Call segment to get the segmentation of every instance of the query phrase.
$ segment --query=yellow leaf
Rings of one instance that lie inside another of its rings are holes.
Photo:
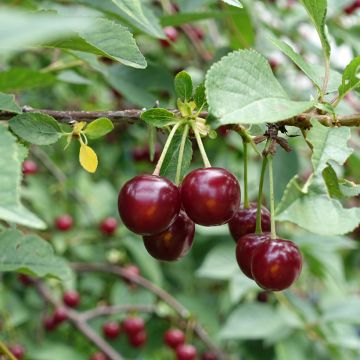
[[[80,163],[85,170],[93,174],[96,170],[98,165],[98,159],[96,154],[92,148],[88,146],[83,143],[81,143],[79,158]]]

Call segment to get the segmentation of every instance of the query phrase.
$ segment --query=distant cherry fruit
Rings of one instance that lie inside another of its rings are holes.
[[[280,291],[289,287],[296,281],[300,274],[302,266],[302,256],[297,246],[291,241],[280,239],[279,238],[274,240],[267,240],[259,244],[255,250],[253,255],[251,268],[253,277],[257,284],[265,290]]]
[[[202,358],[200,359],[205,360],[216,360],[218,359],[215,353],[214,353],[210,351],[209,351],[207,352],[206,352],[202,354]]]
[[[164,231],[156,235],[146,236],[143,237],[145,247],[151,256],[159,260],[166,261],[174,261],[186,255],[192,246],[195,229],[195,225],[193,221],[189,219],[185,212],[181,210],[174,223]]]
[[[167,346],[175,350],[177,347],[185,343],[185,336],[184,332],[179,329],[170,329],[166,331],[164,335],[164,341]]]
[[[166,34],[167,39],[160,39],[160,42],[163,47],[169,47],[171,44],[171,42],[176,42],[179,34],[176,28],[171,26],[168,26],[163,29],[165,36]]]
[[[14,344],[9,346],[9,351],[13,354],[16,359],[21,360],[24,358],[25,354],[25,350],[22,346],[18,344]]]
[[[109,236],[114,234],[117,228],[117,220],[113,217],[110,217],[106,218],[101,222],[99,227],[102,233]]]
[[[141,331],[143,331],[145,327],[145,323],[143,319],[139,317],[134,317],[129,317],[124,320],[122,324],[122,326],[124,331],[128,336],[132,336],[136,334]]]
[[[246,276],[252,279],[253,278],[251,269],[252,265],[252,261],[255,251],[260,244],[265,241],[271,239],[271,233],[266,233],[258,234],[252,233],[254,234],[248,234],[240,238],[237,243],[236,250],[236,257],[238,264],[240,268]]]
[[[195,360],[197,356],[197,352],[196,348],[192,345],[188,344],[183,344],[179,346],[178,346],[176,350],[176,356],[177,360]]]
[[[241,207],[234,216],[229,222],[228,224],[230,232],[234,240],[237,241],[243,236],[251,233],[255,233],[256,227],[257,204],[252,202],[248,208]],[[270,230],[271,217],[270,213],[266,207],[262,206],[261,211],[261,219],[262,231],[266,232]]]
[[[22,168],[23,174],[26,175],[33,175],[37,173],[38,171],[38,167],[36,163],[34,161],[30,160],[25,160],[23,163]]]
[[[128,337],[129,344],[136,348],[140,348],[140,347],[144,346],[147,340],[147,335],[146,331],[142,330]]]
[[[80,295],[77,291],[73,290],[72,290],[65,292],[63,296],[63,301],[68,307],[75,308],[80,304]]]
[[[108,322],[103,325],[103,335],[109,339],[113,339],[117,338],[120,334],[121,330],[121,327],[119,323],[115,321],[110,321],[112,322]]]
[[[55,322],[54,317],[55,316],[46,316],[43,320],[43,326],[46,331],[50,332],[56,329],[58,325],[59,324]]]
[[[191,220],[198,224],[206,226],[212,226],[224,224],[231,220],[239,208],[240,202],[240,186],[235,176],[226,170],[221,168],[204,168],[197,169],[189,173],[184,179],[181,186],[181,197],[183,208]]]
[[[18,277],[19,281],[25,286],[27,287],[32,285],[34,282],[33,278],[25,274],[19,274]]]
[[[58,307],[54,312],[53,316],[53,320],[56,324],[56,325],[61,323],[67,320],[68,318],[66,310],[62,307]]]
[[[132,152],[132,157],[135,162],[139,162],[144,161],[150,162],[151,161],[150,157],[150,153],[149,146],[145,145],[147,146],[139,146],[134,148]],[[159,160],[161,153],[161,147],[159,144],[155,144],[155,147],[154,158],[152,162],[155,162]]]
[[[150,235],[159,233],[163,231],[172,224],[179,212],[180,208],[180,194],[178,188],[166,178],[153,175],[142,175],[134,178],[127,182],[122,188],[119,194],[118,203],[120,217],[125,225],[132,231],[137,234],[144,235]]]
[[[107,358],[105,354],[98,352],[99,353],[95,353],[90,359],[91,360],[107,360]]]
[[[70,215],[66,214],[60,216],[55,219],[55,224],[58,230],[63,231],[68,231],[73,225],[73,219]]]

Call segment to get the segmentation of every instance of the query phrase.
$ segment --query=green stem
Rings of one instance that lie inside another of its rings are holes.
[[[158,176],[160,175],[160,171],[167,152],[170,146],[172,140],[177,130],[182,124],[182,122],[177,122],[179,123],[175,124],[170,133],[164,146],[164,148],[159,159],[154,171],[153,174]]]
[[[274,186],[273,167],[273,163],[271,154],[268,158],[269,166],[269,173],[270,193],[270,200],[271,220],[271,236],[272,240],[277,238],[276,232],[275,215],[275,205]]]
[[[258,195],[257,204],[256,226],[256,234],[262,234],[261,215],[262,201],[263,189],[265,174],[268,160],[266,155],[265,157],[264,155],[262,162],[261,174],[260,179]]]
[[[15,356],[13,355],[2,341],[0,341],[0,352],[5,355],[11,360],[17,360]]]
[[[248,187],[248,143],[243,138],[243,144],[244,164],[244,208],[247,209],[249,208]]]
[[[199,133],[195,126],[192,126],[192,128],[194,132],[197,142],[202,158],[204,163],[205,167],[211,167],[211,165],[208,158],[204,147]]]
[[[175,181],[176,185],[179,185],[181,178],[181,174],[183,158],[184,153],[185,145],[187,138],[189,130],[189,126],[190,125],[186,124],[183,132],[180,146],[179,150],[179,154],[177,166],[176,175],[176,179]]]
[[[41,70],[42,73],[47,73],[59,71],[75,67],[83,65],[85,63],[81,60],[76,60],[66,63],[60,62],[56,62]]]

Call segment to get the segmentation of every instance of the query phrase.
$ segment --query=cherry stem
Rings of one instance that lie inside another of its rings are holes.
[[[170,133],[167,139],[160,157],[153,173],[153,175],[155,175],[159,176],[160,174],[161,168],[166,155],[169,148],[172,140],[177,130],[182,124],[182,122],[177,122],[179,123],[175,124]]]
[[[262,162],[261,174],[260,179],[258,195],[257,204],[256,226],[256,234],[262,234],[261,214],[262,204],[263,187],[267,164],[268,162],[267,156],[264,156]]]
[[[2,341],[0,341],[0,352],[5,355],[11,360],[17,360],[16,358],[10,351]]]
[[[193,124],[192,128],[194,132],[197,143],[204,163],[205,168],[206,167],[211,167],[211,165],[208,158],[204,147],[202,142],[201,137],[198,131]]]
[[[249,208],[248,187],[248,145],[247,141],[243,140],[243,145],[244,165],[244,208],[247,209]]]
[[[273,160],[271,154],[269,157],[268,155],[269,169],[269,174],[270,194],[270,201],[271,221],[271,236],[272,240],[277,238],[276,232],[275,213],[275,202],[274,187],[273,166]]]
[[[179,185],[181,178],[181,174],[183,159],[184,151],[187,138],[189,130],[189,126],[190,125],[186,124],[183,132],[180,146],[179,150],[179,154],[177,166],[176,175],[176,179],[175,181],[176,185]]]

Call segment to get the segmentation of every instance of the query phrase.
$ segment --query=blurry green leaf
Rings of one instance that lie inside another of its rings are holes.
[[[252,19],[251,15],[247,9],[243,8],[244,9],[237,9],[232,13],[230,13],[226,20],[229,24],[230,43],[232,49],[236,50],[244,48],[250,48],[254,45],[255,39],[255,30]]]
[[[84,131],[87,137],[91,139],[95,139],[104,136],[110,132],[114,129],[114,126],[111,120],[103,117],[104,118],[99,118],[95,120],[88,124]]]
[[[221,0],[228,4],[233,6],[241,8],[243,7],[240,1],[238,0]]]
[[[30,360],[62,360],[66,359],[77,360],[83,360],[85,355],[73,346],[68,345],[54,342],[47,341],[43,341],[40,343],[34,344],[28,351]]]
[[[330,196],[330,197],[335,198],[342,198],[342,194],[340,188],[338,179],[336,173],[333,168],[329,165],[323,170],[322,175],[323,177]]]
[[[67,71],[63,71],[57,75],[57,79],[61,81],[66,82],[71,84],[82,85],[90,85],[93,83],[89,79],[82,76],[75,71],[69,70],[65,70]]]
[[[276,359],[279,360],[316,360],[311,355],[314,351],[310,345],[308,340],[304,334],[298,333],[300,334],[295,334],[275,344]]]
[[[360,185],[344,179],[340,179],[339,182],[340,189],[343,195],[349,197],[354,197],[360,195]]]
[[[343,73],[342,79],[342,83],[338,89],[339,93],[339,100],[340,100],[350,91],[359,87],[360,87],[360,56],[358,56],[350,62],[345,69]]]
[[[231,277],[229,285],[229,290],[232,303],[237,303],[251,291],[258,290],[258,285],[251,279],[244,275],[241,271],[238,271],[234,274],[235,275]]]
[[[189,101],[192,97],[193,90],[193,86],[191,76],[185,71],[181,71],[176,75],[175,80],[175,90],[178,97],[181,101],[185,102]]]
[[[239,123],[246,123],[250,124],[259,123],[274,122],[286,119],[299,114],[312,107],[315,103],[308,101],[293,101],[289,99],[287,94],[281,86],[274,76],[270,66],[267,61],[262,55],[252,50],[240,50],[230,54],[211,67],[207,74],[206,81],[206,89],[208,102],[211,113],[218,117],[222,124]],[[248,75],[256,73],[256,77]]]
[[[53,118],[47,115],[38,113],[23,113],[12,118],[9,123],[11,130],[17,135],[23,139],[33,144],[40,145],[48,145],[57,142],[62,135],[61,129],[57,121]]]
[[[327,305],[323,308],[323,320],[327,322],[343,322],[355,324],[360,324],[360,299],[356,298],[348,298],[335,303],[331,303]]]
[[[15,100],[15,96],[10,94],[8,94],[0,93],[0,110],[7,111],[15,113],[20,113],[22,112],[20,107],[17,104]]]
[[[175,114],[165,109],[161,108],[155,108],[144,111],[141,115],[141,119],[145,121],[148,125],[154,126],[160,128],[173,124],[177,123],[177,119],[175,118]]]
[[[119,279],[113,286],[111,291],[110,298],[111,304],[116,305],[150,305],[154,304],[156,300],[156,296],[152,293],[145,289],[141,288],[137,288],[136,291],[129,291],[129,289],[122,279]]]
[[[43,277],[49,275],[65,280],[71,277],[71,270],[67,263],[61,258],[54,255],[53,249],[48,242],[35,235],[24,235],[20,232],[16,230],[6,230],[0,234],[0,251],[1,255],[0,262],[0,271],[4,272],[9,271],[25,271],[38,276]]]
[[[206,100],[205,85],[206,84],[202,83],[195,89],[194,100],[198,109],[200,109],[204,107],[206,107]]]

